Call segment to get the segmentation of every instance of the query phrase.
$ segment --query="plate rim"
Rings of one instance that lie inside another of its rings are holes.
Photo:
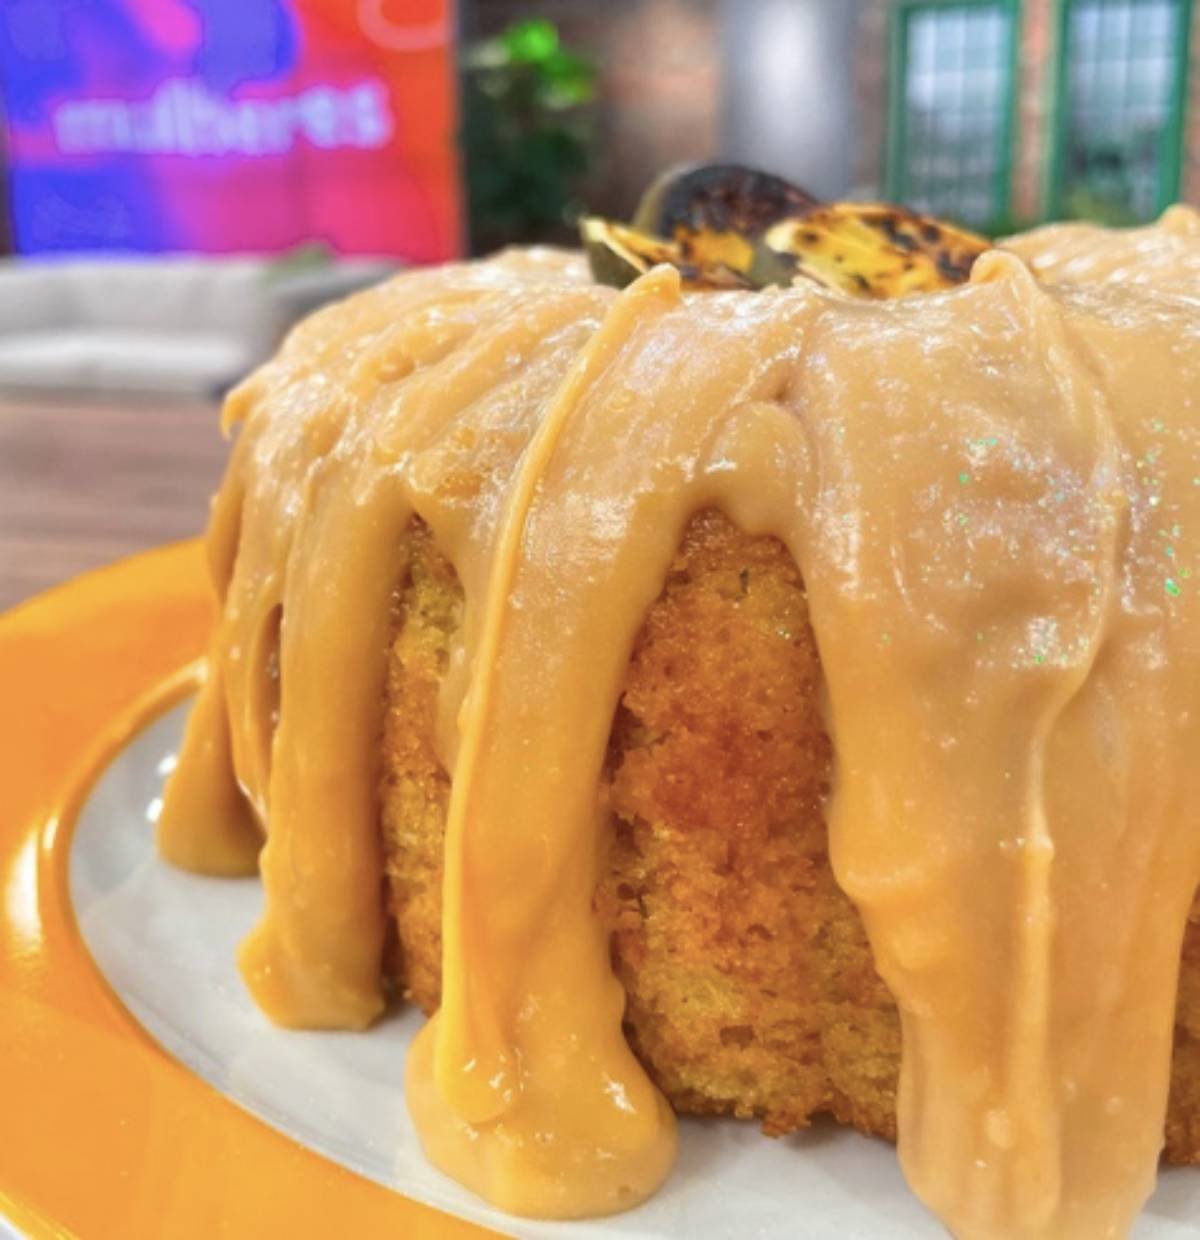
[[[0,1056],[0,1120],[0,1238],[8,1225],[27,1238],[119,1233],[130,1240],[205,1240],[212,1235],[402,1235],[413,1240],[463,1240],[500,1234],[385,1188],[291,1139],[220,1093],[164,1050],[128,1011],[95,964],[78,928],[70,898],[69,860],[78,814],[107,765],[141,729],[193,689],[215,615],[200,539],[158,548],[77,578],[0,614],[0,749],[7,763],[0,785],[0,1024],[6,1049]]]
[[[194,539],[144,552],[55,587],[0,615],[0,746],[8,768],[0,785],[0,1025],[7,1041],[0,1062],[0,1145],[7,1153],[0,1175],[0,1215],[29,1237],[109,1234],[198,1240],[222,1229],[228,1234],[394,1234],[459,1240],[496,1234],[379,1186],[286,1137],[246,1112],[168,1055],[138,1024],[100,974],[80,935],[69,896],[68,859],[78,813],[100,773],[130,738],[194,687],[214,614],[201,541]]]

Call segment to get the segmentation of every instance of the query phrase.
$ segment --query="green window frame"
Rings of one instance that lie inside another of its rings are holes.
[[[1061,0],[1058,11],[1057,50],[1054,80],[1054,115],[1047,208],[1049,216],[1086,215],[1117,225],[1154,217],[1178,197],[1183,169],[1193,0]]]
[[[1010,216],[1010,207],[1021,13],[1020,0],[902,0],[891,12],[885,188],[887,199],[983,229]]]

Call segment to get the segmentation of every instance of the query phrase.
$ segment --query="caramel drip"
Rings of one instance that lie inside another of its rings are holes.
[[[673,1160],[673,1118],[621,1036],[622,997],[590,907],[608,830],[596,788],[631,646],[690,516],[716,505],[749,532],[782,538],[802,571],[824,672],[837,769],[829,815],[834,872],[860,910],[904,1023],[899,1152],[913,1188],[961,1238],[1122,1236],[1150,1190],[1162,1137],[1180,942],[1200,873],[1199,772],[1188,757],[1200,738],[1200,628],[1191,534],[1200,527],[1200,321],[1196,216],[1176,209],[1157,226],[1125,235],[1049,229],[986,254],[962,289],[888,304],[854,302],[809,286],[758,293],[682,293],[676,272],[657,268],[621,294],[585,285],[577,259],[538,252],[406,277],[309,320],[230,405],[246,421],[214,523],[214,571],[230,576],[211,680],[196,708],[160,830],[164,855],[204,869],[201,816],[212,813],[212,857],[224,856],[220,736],[228,720],[235,776],[269,828],[261,859],[268,909],[241,959],[252,992],[274,1020],[305,1026],[360,1026],[378,1012],[382,920],[374,779],[390,592],[403,573],[403,530],[414,513],[426,521],[465,587],[463,641],[444,684],[439,740],[453,782],[446,837],[443,1006],[413,1046],[408,1101],[431,1160],[500,1207],[559,1218],[622,1209],[653,1192]],[[280,614],[280,698],[263,683]]]
[[[211,659],[187,724],[176,768],[164,791],[164,803],[156,829],[157,849],[163,858],[184,869],[216,876],[245,876],[257,873],[262,837],[259,825],[234,779],[228,719],[219,663]]]

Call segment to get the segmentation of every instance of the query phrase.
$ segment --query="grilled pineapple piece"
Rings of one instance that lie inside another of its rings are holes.
[[[858,297],[889,298],[938,291],[966,281],[975,258],[991,246],[988,240],[932,218],[884,204],[837,203],[822,207],[806,216],[777,223],[764,234],[753,274],[755,284],[788,283],[801,276]]]
[[[594,217],[587,217],[581,221],[581,235],[593,276],[600,283],[621,288],[658,264],[667,263],[679,269],[685,288],[757,288],[746,273],[755,257],[754,247],[738,234],[699,233],[672,241],[650,236],[632,228]]]
[[[631,226],[647,234],[676,239],[699,233],[757,237],[777,221],[804,214],[822,205],[813,196],[777,176],[735,164],[684,165],[662,173],[642,196]]]
[[[819,203],[804,191],[770,175],[728,164],[677,170],[658,179],[644,197],[632,227],[592,217],[582,221],[583,240],[596,280],[621,288],[658,263],[670,263],[680,271],[686,288],[761,288],[806,279],[855,297],[888,298],[941,290],[967,280],[973,260],[991,244],[986,239],[933,218],[885,204]]]

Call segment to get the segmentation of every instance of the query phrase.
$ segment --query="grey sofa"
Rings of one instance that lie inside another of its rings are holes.
[[[169,257],[86,258],[0,261],[0,393],[27,393],[40,390],[194,396],[217,395],[266,358],[292,323],[316,306],[385,278],[396,266],[385,260],[355,260],[309,263],[250,258]]]

